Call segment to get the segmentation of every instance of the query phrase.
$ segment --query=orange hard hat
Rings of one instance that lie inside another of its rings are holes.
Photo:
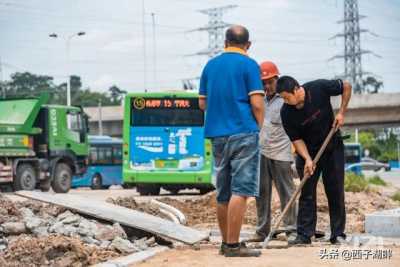
[[[261,79],[264,80],[272,78],[279,75],[280,74],[278,69],[276,65],[273,62],[269,61],[265,61],[260,64],[261,75]]]

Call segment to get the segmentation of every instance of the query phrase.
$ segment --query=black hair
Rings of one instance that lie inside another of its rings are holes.
[[[236,25],[231,27],[226,30],[225,38],[228,43],[234,45],[246,45],[249,41],[249,32],[244,26]]]
[[[283,76],[279,78],[277,82],[277,90],[276,88],[277,93],[287,92],[288,93],[293,93],[295,89],[295,88],[300,86],[297,80],[290,76]]]

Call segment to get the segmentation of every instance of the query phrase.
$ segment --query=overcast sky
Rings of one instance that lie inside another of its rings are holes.
[[[343,53],[343,39],[329,40],[334,34],[343,32],[343,25],[335,23],[343,17],[343,0],[211,0],[145,0],[146,22],[147,88],[151,90],[182,88],[181,79],[199,76],[207,57],[186,57],[207,47],[208,35],[204,32],[187,32],[192,29],[206,25],[209,17],[197,11],[201,9],[234,4],[239,6],[225,13],[224,20],[229,23],[242,24],[248,27],[253,44],[249,54],[259,62],[269,59],[276,62],[282,73],[294,76],[301,82],[319,78],[331,78],[343,72],[343,60],[327,61],[334,55]],[[142,0],[0,0],[0,57],[2,62],[3,79],[9,79],[9,75],[17,71],[27,71],[54,76],[56,84],[64,81],[68,72],[81,76],[84,86],[93,90],[104,91],[114,84],[128,91],[142,91],[144,84],[144,55],[142,36]],[[399,84],[400,80],[400,0],[359,0],[360,13],[368,17],[360,21],[361,28],[369,29],[381,37],[375,37],[369,34],[362,34],[362,48],[379,54],[383,58],[377,58],[372,55],[363,55],[363,69],[375,74],[384,81],[384,92],[400,92]],[[64,38],[80,31],[86,32],[85,36],[75,37],[71,40],[70,59],[70,68],[66,63],[66,43]],[[154,79],[152,20],[151,12],[155,14],[156,28],[156,79]],[[51,33],[56,33],[62,38],[54,39],[47,36]]]

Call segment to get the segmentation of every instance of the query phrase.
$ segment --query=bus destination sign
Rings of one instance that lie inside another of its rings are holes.
[[[198,99],[196,98],[146,98],[138,97],[132,99],[132,104],[133,108],[138,110],[145,109],[190,109],[197,108],[198,106]]]

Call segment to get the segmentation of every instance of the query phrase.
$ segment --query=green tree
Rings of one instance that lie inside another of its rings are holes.
[[[3,82],[2,81],[1,88],[5,88],[6,93],[6,97],[17,97],[36,96],[43,92],[48,92],[50,96],[49,102],[52,104],[60,104],[65,105],[67,97],[66,93],[67,91],[67,85],[65,82],[60,84],[54,84],[53,77],[45,75],[38,75],[27,72],[21,73],[18,72],[11,75],[11,80]],[[73,105],[88,106],[97,106],[100,99],[103,106],[118,105],[121,103],[122,97],[126,92],[120,89],[115,85],[111,87],[108,92],[92,92],[90,88],[82,89],[82,84],[81,77],[73,74],[70,78],[71,94],[71,100]],[[0,90],[0,98],[2,96]]]
[[[381,153],[381,151],[376,141],[375,134],[372,132],[364,131],[366,132],[360,132],[359,135],[359,141],[365,151],[366,148],[370,152],[369,156],[375,158],[379,157]]]
[[[39,93],[43,92],[47,92],[51,93],[54,88],[53,77],[45,75],[38,75],[32,74],[28,72],[24,72],[22,73],[18,72],[11,75],[11,80],[7,84],[7,95],[22,97],[25,96],[33,96]]]
[[[398,156],[397,151],[397,145],[398,139],[397,141],[397,136],[391,132],[389,132],[386,139],[377,141],[377,144],[380,149],[381,153],[377,158],[378,160],[382,161],[387,162],[391,160],[397,160]]]
[[[122,90],[115,85],[114,85],[110,87],[108,91],[109,91],[111,98],[112,103],[115,105],[120,105],[123,97],[123,95],[127,93],[126,91]]]
[[[365,92],[372,93],[378,93],[379,90],[383,87],[383,83],[382,81],[378,81],[375,77],[371,76],[367,76],[365,80],[362,81],[364,89]]]

